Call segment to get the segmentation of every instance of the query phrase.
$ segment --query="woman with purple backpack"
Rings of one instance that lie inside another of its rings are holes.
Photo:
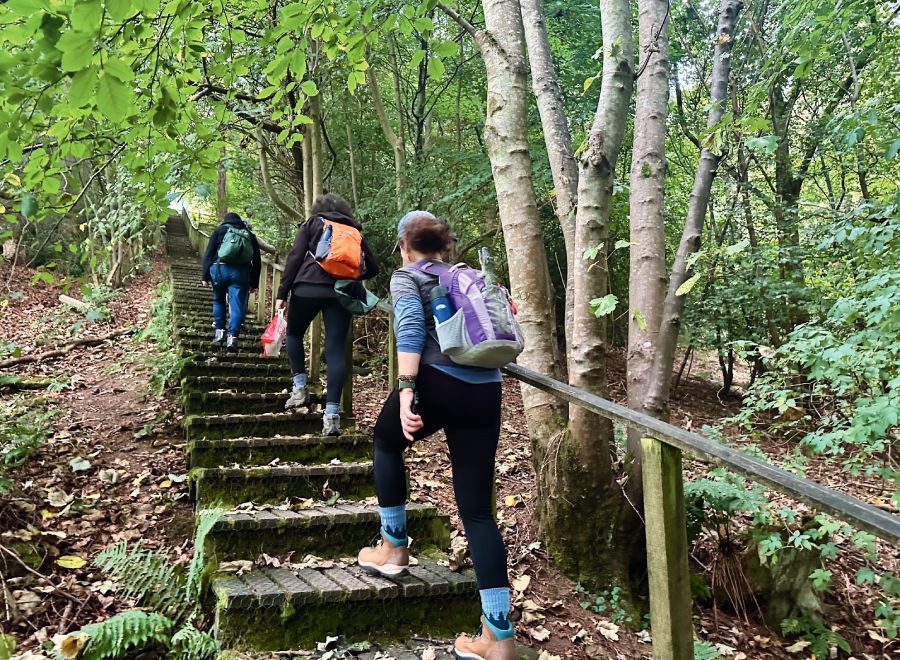
[[[492,512],[495,459],[501,423],[501,375],[499,369],[458,365],[442,352],[431,307],[432,292],[439,283],[438,272],[447,273],[449,266],[441,261],[441,255],[449,249],[452,239],[448,224],[425,211],[412,211],[398,222],[398,242],[404,266],[393,273],[390,289],[394,307],[399,376],[397,387],[385,402],[374,429],[374,468],[381,523],[381,539],[375,546],[359,552],[358,563],[364,570],[390,577],[406,574],[409,563],[406,511],[407,482],[402,452],[415,440],[421,440],[442,429],[446,435],[452,467],[454,491],[474,563],[482,607],[482,630],[473,638],[462,634],[455,642],[456,657],[485,660],[515,660],[514,629],[509,619],[510,599],[506,550]]]

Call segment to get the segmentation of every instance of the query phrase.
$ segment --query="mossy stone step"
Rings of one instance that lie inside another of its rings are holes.
[[[221,345],[210,343],[205,345],[199,342],[195,345],[191,342],[179,342],[178,346],[182,358],[190,358],[194,363],[215,362],[223,362],[261,364],[277,364],[281,362],[287,363],[287,354],[284,349],[278,357],[268,357],[262,354],[260,346],[252,347],[247,345],[235,352],[227,351]]]
[[[301,411],[284,411],[277,413],[209,415],[193,415],[186,417],[183,424],[187,440],[190,442],[199,438],[225,438],[291,436],[318,433],[322,427],[322,413],[305,413]],[[341,417],[341,428],[344,434],[351,433],[355,427],[353,417]]]
[[[274,361],[270,363],[262,364],[252,364],[232,362],[216,362],[188,363],[183,366],[180,373],[182,377],[197,376],[238,376],[242,377],[269,376],[282,376],[286,379],[286,383],[290,383],[291,370],[289,365],[284,361]]]
[[[211,319],[208,327],[199,329],[195,328],[178,328],[176,334],[177,340],[182,341],[188,340],[207,341],[212,345],[213,333],[212,322]],[[261,329],[258,333],[252,334],[242,331],[238,339],[238,345],[239,349],[242,347],[246,350],[250,348],[257,350],[262,350],[260,339],[262,333]],[[253,319],[248,319],[248,323],[253,323]]]
[[[296,559],[310,553],[323,558],[355,556],[359,549],[369,544],[378,531],[380,522],[377,505],[342,504],[330,506],[321,506],[297,511],[269,510],[225,513],[206,537],[206,555],[211,561],[222,562],[240,559],[255,560],[263,553],[273,556],[281,556],[293,551]],[[450,545],[450,524],[448,516],[440,514],[434,507],[422,504],[409,504],[407,508],[408,533],[414,541],[416,555],[431,554],[446,550]]]
[[[192,392],[204,392],[223,391],[250,392],[269,393],[286,392],[291,385],[290,377],[280,376],[266,376],[250,377],[222,375],[218,376],[194,376],[184,377],[181,382],[182,395]]]
[[[367,435],[324,436],[312,434],[298,436],[252,437],[221,439],[200,439],[192,441],[187,447],[190,467],[218,467],[238,463],[246,466],[267,465],[276,459],[286,462],[313,464],[325,463],[335,459],[346,461],[366,461],[372,458],[372,438]]]
[[[346,499],[363,499],[374,494],[374,482],[371,462],[314,465],[213,468],[196,468],[190,472],[198,508],[233,507],[246,502],[261,504],[278,504],[289,497],[322,499],[326,488]]]
[[[283,412],[289,396],[288,391],[271,393],[223,392],[200,392],[194,391],[182,396],[185,415],[233,414]],[[320,396],[311,396],[309,404],[324,404],[324,398]]]
[[[315,643],[335,633],[353,640],[385,643],[422,636],[444,638],[472,628],[479,621],[480,609],[474,572],[455,573],[431,560],[421,560],[406,577],[389,579],[367,575],[359,567],[321,569],[307,568],[294,571],[284,568],[255,570],[243,575],[218,576],[212,581],[216,600],[216,637],[223,646],[240,650],[273,651],[297,648],[314,648]]]
[[[209,340],[213,338],[213,318],[210,313],[208,316],[200,315],[190,319],[175,319],[174,326],[176,334],[189,333],[192,335],[198,334],[206,336]],[[257,350],[261,351],[260,338],[265,330],[265,326],[256,322],[255,319],[246,319],[242,326],[239,339],[245,340],[245,343],[251,342]]]

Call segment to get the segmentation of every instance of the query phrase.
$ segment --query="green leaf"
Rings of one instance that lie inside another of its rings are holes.
[[[134,73],[129,64],[118,58],[111,57],[106,60],[103,69],[104,73],[113,76],[122,82],[128,82],[134,79]]]
[[[99,80],[96,96],[98,110],[114,122],[119,123],[127,116],[131,100],[131,91],[120,81],[111,75],[102,75]]]
[[[897,156],[898,152],[900,152],[900,138],[893,140],[889,146],[885,154],[885,158],[890,160]]]
[[[688,294],[700,279],[701,275],[697,273],[681,284],[676,291],[676,296],[683,296]]]
[[[7,660],[14,654],[16,647],[16,639],[10,635],[4,633],[0,633],[0,660]]]
[[[305,80],[300,86],[301,91],[307,96],[313,96],[318,95],[319,91],[315,82],[311,80]]]
[[[614,245],[614,250],[617,250],[623,248],[629,247],[631,244],[631,242],[626,240],[618,240]]]
[[[414,23],[415,28],[420,32],[429,32],[433,31],[434,27],[433,21],[429,18],[425,17],[422,17],[415,20]]]
[[[439,79],[444,75],[445,67],[443,61],[437,58],[429,58],[427,66],[427,72],[429,77],[435,80]]]
[[[766,136],[749,138],[745,141],[747,147],[755,151],[760,151],[767,154],[771,154],[775,152],[778,146],[778,137],[774,135],[770,135]]]
[[[739,253],[744,251],[750,244],[749,239],[744,239],[736,243],[731,245],[725,248],[725,254],[728,256],[733,256]]]
[[[137,8],[131,0],[106,0],[106,9],[112,19],[117,21],[121,21],[129,17],[132,13],[136,13]]]
[[[36,198],[30,193],[24,193],[21,200],[20,207],[20,213],[26,218],[33,217],[37,211],[38,207]]]
[[[75,30],[89,31],[94,33],[98,32],[101,25],[103,10],[100,0],[79,0],[74,3],[74,8],[70,16],[70,22]]]
[[[449,57],[457,54],[459,47],[455,41],[448,40],[441,43],[434,48],[434,54],[439,57]]]
[[[423,61],[427,54],[424,49],[419,49],[414,52],[412,57],[410,59],[410,67],[412,68],[416,67]]]
[[[68,96],[69,102],[76,107],[80,107],[88,103],[94,95],[98,80],[98,72],[96,68],[92,66],[79,71],[71,80]]]
[[[590,301],[589,305],[593,314],[598,318],[608,315],[614,311],[618,302],[617,297],[613,294],[608,294],[601,298],[597,298]]]
[[[645,332],[647,328],[646,320],[640,309],[635,308],[632,312],[633,318],[638,328],[641,332]]]

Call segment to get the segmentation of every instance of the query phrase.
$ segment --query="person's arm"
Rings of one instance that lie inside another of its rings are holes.
[[[426,329],[423,302],[417,291],[415,294],[408,293],[395,298],[394,303],[396,347],[398,359],[398,374],[402,380],[414,380],[418,375],[422,352],[426,341]],[[420,416],[412,412],[412,405],[414,398],[414,389],[403,389],[399,391],[401,425],[406,438],[411,441],[415,432],[422,428],[423,424]],[[392,292],[401,289],[397,285],[395,276],[392,280]]]
[[[374,254],[365,239],[363,237],[362,244],[362,249],[364,258],[365,272],[362,278],[364,280],[376,277],[380,271],[380,267]]]
[[[202,274],[201,278],[203,282],[208,283],[212,280],[210,272],[211,266],[214,262],[221,242],[224,231],[221,225],[210,235],[208,242],[207,248],[202,261]]]
[[[308,251],[311,219],[300,226],[296,236],[294,244],[287,258],[285,265],[285,269],[282,275],[282,280],[278,291],[276,303],[276,310],[283,307],[292,288],[294,279],[304,260]]]

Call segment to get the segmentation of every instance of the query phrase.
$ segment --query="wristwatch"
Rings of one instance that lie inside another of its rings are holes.
[[[415,390],[416,379],[415,381],[415,376],[407,375],[401,375],[398,379],[398,390],[411,389]]]

